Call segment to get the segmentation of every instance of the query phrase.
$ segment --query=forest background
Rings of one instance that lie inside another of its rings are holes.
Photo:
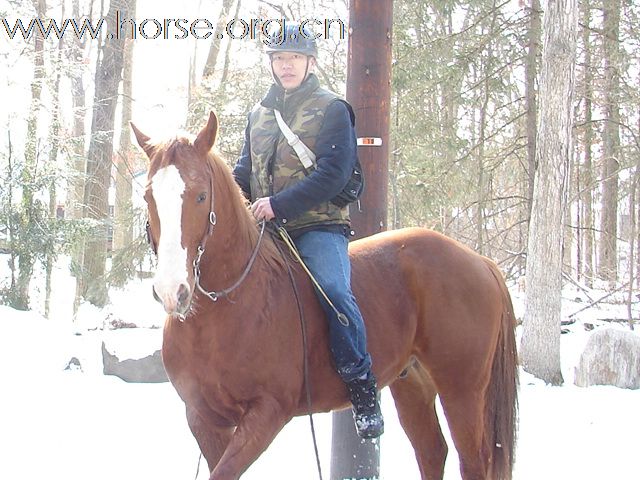
[[[274,2],[249,0],[192,1],[176,7],[173,2],[142,0],[33,0],[29,2],[2,0],[0,4],[0,94],[5,104],[0,117],[0,252],[7,261],[7,275],[0,278],[0,302],[19,310],[33,309],[49,315],[52,271],[57,262],[66,262],[76,281],[74,312],[83,301],[100,307],[108,304],[110,289],[122,287],[133,277],[149,275],[154,261],[144,238],[145,207],[141,200],[146,181],[143,155],[131,142],[129,122],[132,118],[146,133],[163,138],[181,128],[195,132],[212,109],[219,115],[221,127],[217,148],[231,166],[240,152],[248,112],[266,91],[272,80],[261,37],[240,39],[242,23],[255,19],[339,19],[348,28],[347,0]],[[556,59],[543,53],[543,6],[537,0],[471,1],[438,0],[431,2],[394,0],[389,195],[389,228],[420,225],[435,229],[496,260],[508,280],[524,286],[541,127],[539,90],[543,73]],[[636,286],[640,275],[638,181],[640,174],[640,4],[619,0],[567,2],[576,18],[575,48],[568,57],[573,71],[568,155],[561,198],[555,208],[562,211],[561,280],[587,292],[594,287],[624,296],[631,328]],[[323,84],[340,94],[345,93],[347,40],[335,28],[320,44],[318,76]],[[101,17],[111,26],[121,19],[135,19],[136,37],[110,38],[108,29],[78,39],[70,26],[64,35],[42,34],[52,20],[98,21]],[[212,33],[208,39],[154,37],[167,19],[208,19]]]

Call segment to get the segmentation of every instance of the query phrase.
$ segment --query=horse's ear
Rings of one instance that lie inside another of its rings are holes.
[[[218,127],[218,120],[214,112],[211,110],[207,125],[201,130],[194,142],[194,146],[197,152],[203,156],[207,155],[215,143]]]
[[[150,159],[153,151],[153,147],[150,143],[150,137],[141,132],[134,124],[133,122],[130,122],[130,125],[135,135],[137,141],[140,146],[145,152]]]

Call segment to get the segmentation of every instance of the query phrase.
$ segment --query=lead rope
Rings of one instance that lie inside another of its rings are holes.
[[[194,479],[195,480],[197,480],[199,474],[201,461],[202,457],[202,452],[200,452],[199,457],[197,464],[197,468],[196,473]]]
[[[281,226],[277,224],[276,228],[280,236],[295,258],[300,264],[311,280],[317,290],[318,290],[325,300],[335,313],[340,323],[345,327],[349,326],[349,321],[345,314],[339,312],[324,291],[306,265],[302,259],[293,241],[287,231]]]
[[[312,411],[311,387],[310,387],[308,371],[308,350],[306,325],[303,308],[290,264],[283,252],[279,243],[275,240],[275,244],[280,254],[285,261],[299,312],[299,317],[301,326],[303,353],[303,374],[311,431],[318,472],[319,480],[323,479],[316,434]],[[277,226],[280,235],[283,239],[296,259],[304,266],[304,265],[288,234],[284,232],[289,241],[288,242],[279,230],[283,227]],[[308,272],[305,265],[304,269]]]

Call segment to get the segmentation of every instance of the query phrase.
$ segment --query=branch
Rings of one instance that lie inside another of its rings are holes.
[[[628,282],[616,288],[610,292],[598,299],[594,301],[590,304],[576,311],[568,316],[567,318],[571,318],[583,311],[593,307],[609,297],[623,289],[627,288]]]
[[[594,301],[590,296],[587,288],[581,285],[575,280],[563,271],[562,276],[572,284],[582,291],[588,299],[589,301],[594,302]]]
[[[284,9],[281,5],[275,4],[272,3],[265,0],[259,0],[259,4],[260,3],[264,4],[272,8],[278,12],[283,17],[281,18],[286,18],[286,13]]]

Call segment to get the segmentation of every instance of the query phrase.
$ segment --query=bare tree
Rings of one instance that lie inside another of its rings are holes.
[[[34,195],[34,185],[37,174],[37,128],[41,102],[41,97],[44,75],[44,39],[42,35],[36,34],[34,40],[33,79],[31,83],[31,102],[27,124],[27,136],[24,155],[25,161],[21,181],[22,185],[21,226],[18,235],[22,237],[30,235],[30,229],[37,221],[37,216]],[[18,260],[19,272],[14,294],[14,308],[29,309],[29,289],[35,261],[35,254],[27,248],[22,248]],[[38,18],[44,18],[46,14],[46,0],[32,0]],[[29,243],[27,238],[20,238],[20,244],[25,246]]]
[[[83,79],[84,49],[85,41],[72,35],[70,46],[67,51],[68,59],[73,67],[69,71],[73,116],[71,147],[69,152],[70,156],[70,173],[68,174],[67,197],[65,208],[65,218],[77,220],[83,217],[84,187],[86,164],[84,135],[85,131],[84,122],[86,112],[85,107],[85,87]],[[74,245],[71,254],[71,272],[76,278],[76,292],[74,298],[73,311],[75,316],[81,299],[83,284],[81,271],[83,250],[82,245]],[[72,0],[72,14],[74,18],[80,18],[79,0]]]
[[[129,126],[132,115],[132,80],[134,39],[125,39],[122,90],[122,108],[121,121],[120,144],[116,157],[115,182],[115,196],[113,226],[113,249],[117,250],[125,247],[133,241],[132,214],[132,194],[133,166],[131,161],[132,155]],[[136,17],[136,0],[127,0],[127,6],[132,19]]]
[[[84,194],[84,179],[86,164],[84,145],[85,89],[83,78],[84,51],[85,41],[74,35],[69,37],[71,43],[67,51],[68,59],[72,66],[68,71],[71,85],[71,95],[73,112],[72,147],[70,152],[71,160],[71,171],[67,188],[67,199],[65,209],[65,216],[71,219],[78,219],[82,217],[82,206]],[[80,18],[79,0],[72,0],[72,12],[73,18]]]
[[[60,136],[61,112],[59,98],[60,80],[62,75],[61,71],[63,44],[62,37],[58,42],[58,46],[56,56],[56,72],[54,78],[52,89],[52,104],[53,116],[50,128],[49,136],[51,143],[51,148],[49,157],[49,161],[52,165],[56,165],[60,146]],[[54,252],[48,252],[46,259],[45,269],[46,273],[45,296],[45,317],[49,318],[52,288],[52,277],[55,254]],[[49,215],[51,223],[57,218],[57,190],[56,179],[52,177],[49,187]],[[65,15],[65,9],[63,3],[61,15],[63,19]]]
[[[536,134],[537,112],[536,81],[538,74],[538,67],[537,63],[540,50],[541,22],[541,16],[542,12],[539,0],[531,0],[531,5],[529,11],[528,44],[528,49],[525,64],[525,85],[527,132],[527,163],[528,183],[527,187],[528,195],[528,208],[527,217],[530,219],[533,194],[535,171]]]
[[[222,69],[222,73],[220,81],[218,88],[219,89],[226,83],[229,70],[230,59],[230,55],[232,43],[229,39],[226,45]],[[233,18],[236,19],[238,18],[242,3],[242,0],[237,0],[236,7]]]
[[[637,246],[636,242],[637,228],[637,217],[636,213],[637,207],[637,197],[638,185],[640,181],[640,155],[638,158],[630,189],[629,209],[631,225],[629,241],[628,277],[627,306],[627,311],[628,323],[631,330],[634,330],[634,323],[632,307],[634,300],[634,266]]]
[[[223,0],[221,9],[215,29],[212,36],[207,59],[203,71],[203,81],[209,78],[215,73],[217,61],[219,54],[221,42],[221,38],[225,33],[225,28],[231,7],[235,0]],[[228,39],[229,43],[232,40]]]
[[[109,217],[108,190],[110,185],[113,149],[113,138],[118,89],[122,74],[124,51],[124,41],[111,32],[112,38],[105,36],[100,47],[99,58],[96,68],[92,132],[87,158],[87,176],[84,193],[84,216],[95,221],[95,232],[85,243],[83,261],[84,281],[81,285],[82,297],[97,306],[104,306],[108,299],[106,280],[105,276]],[[116,12],[119,11],[122,18],[130,18],[126,0],[112,0],[106,17],[108,25],[116,25]]]
[[[603,34],[605,77],[604,98],[605,120],[603,136],[603,164],[602,175],[603,185],[602,208],[602,232],[599,244],[600,248],[599,255],[598,276],[602,279],[613,283],[617,277],[617,239],[618,195],[619,191],[618,178],[621,157],[620,140],[620,69],[619,38],[620,16],[620,0],[604,0],[603,11]]]
[[[482,62],[481,72],[484,78],[482,96],[479,114],[479,135],[477,151],[477,182],[478,186],[477,195],[477,205],[475,210],[476,226],[476,251],[482,254],[487,254],[485,244],[484,233],[486,225],[484,214],[485,207],[488,195],[488,173],[485,167],[485,139],[486,139],[488,108],[491,95],[490,82],[490,73],[493,67],[494,59],[492,43],[491,40],[487,46],[486,56]],[[494,31],[498,11],[493,0],[492,19],[489,31]]]
[[[525,81],[526,137],[526,166],[522,171],[524,176],[522,189],[526,196],[526,201],[523,205],[522,221],[518,230],[518,239],[519,253],[526,250],[527,233],[531,212],[535,171],[535,161],[537,125],[537,91],[536,84],[538,77],[538,67],[540,52],[542,10],[539,0],[531,0],[530,5],[527,9],[528,17],[527,35],[526,42],[527,53],[524,61]],[[520,273],[524,275],[525,261],[525,256],[520,256],[516,262]]]
[[[590,0],[585,0],[581,3],[582,13],[582,44],[584,51],[583,81],[584,101],[584,127],[583,140],[584,162],[580,170],[582,195],[582,218],[578,227],[582,229],[582,241],[583,249],[578,258],[578,271],[582,273],[588,286],[592,286],[593,280],[594,243],[593,196],[594,180],[592,154],[593,136],[592,113],[593,86],[591,34],[591,7]]]
[[[544,15],[544,37],[540,91],[540,116],[538,122],[536,161],[533,202],[529,231],[526,268],[527,276],[527,296],[521,357],[525,370],[552,384],[561,384],[563,380],[560,362],[560,313],[561,309],[563,232],[569,164],[572,148],[573,105],[577,32],[577,0],[549,0]]]

